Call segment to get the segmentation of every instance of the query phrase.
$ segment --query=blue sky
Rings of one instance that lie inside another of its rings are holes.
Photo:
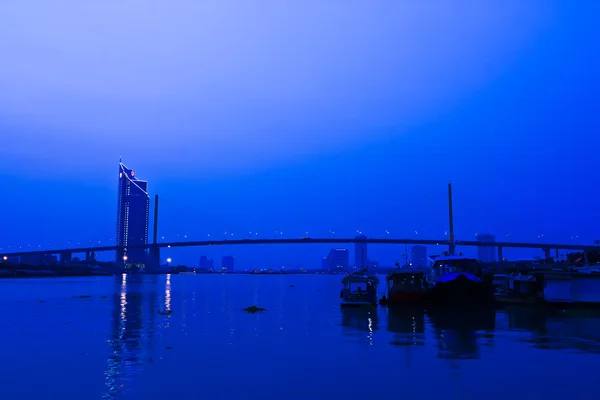
[[[200,238],[232,232],[240,237],[252,232],[271,237],[279,230],[290,236],[352,235],[359,229],[369,236],[415,237],[442,238],[447,228],[445,191],[448,180],[454,183],[457,238],[469,239],[479,232],[489,232],[515,240],[534,241],[542,234],[550,241],[592,241],[599,238],[598,176],[600,39],[594,26],[600,7],[597,1],[342,1],[262,2],[240,1],[82,1],[43,2],[24,0],[0,5],[0,131],[2,137],[0,219],[0,247],[30,246],[61,247],[66,244],[114,240],[118,155],[161,197],[161,236]],[[270,247],[174,251],[172,257],[192,265],[202,253],[216,257],[233,252],[243,267],[260,263],[317,266],[327,246]],[[398,247],[373,248],[369,257],[390,264],[404,251]]]

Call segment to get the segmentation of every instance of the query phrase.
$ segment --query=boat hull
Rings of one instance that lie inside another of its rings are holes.
[[[383,303],[393,306],[394,305],[420,306],[425,304],[427,299],[427,295],[425,291],[398,291],[388,296]]]
[[[488,284],[481,281],[477,281],[470,279],[464,275],[459,275],[454,279],[441,282],[437,282],[433,288],[429,289],[426,295],[426,302],[433,305],[471,305],[494,304],[494,292],[493,285]]]
[[[342,302],[339,307],[346,308],[361,308],[376,307],[378,303],[364,302]]]

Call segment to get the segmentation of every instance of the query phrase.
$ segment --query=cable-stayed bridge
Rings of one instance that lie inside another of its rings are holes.
[[[70,260],[73,254],[85,254],[86,260],[92,258],[92,253],[105,252],[115,252],[119,254],[126,250],[149,250],[149,254],[155,258],[154,262],[159,262],[160,249],[211,246],[235,246],[293,244],[299,245],[314,244],[352,244],[409,245],[446,246],[448,254],[454,255],[456,247],[492,247],[497,249],[499,261],[503,259],[502,254],[504,248],[539,249],[545,253],[546,258],[550,258],[553,250],[558,254],[558,250],[581,251],[596,251],[600,250],[599,244],[552,243],[532,242],[496,241],[462,240],[455,239],[452,200],[452,186],[448,184],[448,201],[449,235],[443,238],[436,239],[392,238],[388,236],[383,238],[359,236],[355,237],[310,237],[306,236],[295,238],[252,238],[236,239],[230,238],[202,240],[190,240],[185,235],[186,240],[158,241],[158,195],[155,199],[153,242],[143,245],[129,246],[125,249],[115,245],[97,245],[91,245],[91,241],[87,246],[79,245],[75,247],[26,249],[0,249],[0,262],[16,257],[43,255],[59,255],[61,260]]]

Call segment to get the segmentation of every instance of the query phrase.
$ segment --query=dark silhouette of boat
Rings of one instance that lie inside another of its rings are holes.
[[[494,303],[494,296],[493,275],[485,274],[482,268],[475,259],[459,256],[444,256],[436,259],[432,268],[431,278],[433,283],[427,291],[426,300],[429,304],[436,305],[481,305]]]

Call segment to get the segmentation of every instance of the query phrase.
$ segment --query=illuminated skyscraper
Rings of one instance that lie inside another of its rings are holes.
[[[125,264],[134,264],[139,263],[144,265],[147,261],[147,253],[145,248],[133,249],[127,248],[133,246],[146,245],[148,241],[149,197],[147,189],[147,181],[139,180],[136,176],[134,170],[127,168],[121,161],[119,164],[119,178],[116,231],[116,244],[119,248],[117,251],[116,259],[117,263],[125,261]]]

